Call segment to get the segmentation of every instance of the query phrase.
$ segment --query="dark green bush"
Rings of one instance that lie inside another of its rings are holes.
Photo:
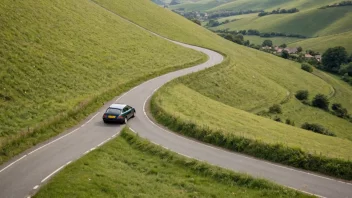
[[[276,117],[275,116],[274,121],[278,122],[282,122],[281,118],[280,117]]]
[[[317,94],[314,98],[312,102],[312,105],[315,107],[322,108],[320,109],[328,110],[329,108],[329,103],[330,103],[327,97],[328,96],[326,96],[322,94]]]
[[[308,90],[299,90],[295,95],[295,97],[299,100],[307,100],[309,96],[309,94]]]
[[[338,103],[334,103],[332,106],[332,110],[334,111],[334,115],[335,115],[342,118],[346,118],[348,117],[348,113],[347,109],[342,107],[342,105]]]
[[[295,122],[290,120],[291,119],[286,119],[285,123],[288,125],[295,126]]]
[[[301,65],[301,69],[311,73],[312,71],[313,73],[313,68],[310,64],[304,63]]]
[[[282,113],[282,109],[280,105],[276,104],[272,106],[269,108],[269,113],[276,114],[281,114]]]
[[[321,125],[317,124],[314,124],[304,123],[301,128],[321,134],[331,136],[337,136],[334,133],[326,129]]]
[[[153,115],[159,123],[161,123],[171,129],[181,134],[195,139],[231,150],[236,152],[240,152],[259,158],[295,167],[317,172],[349,180],[352,180],[352,162],[340,159],[330,158],[323,156],[310,154],[301,150],[300,148],[292,148],[279,144],[270,144],[262,142],[258,140],[249,139],[242,137],[236,136],[232,134],[219,131],[216,132],[206,127],[201,127],[196,125],[196,127],[189,127],[193,123],[186,122],[173,117],[172,115],[168,114],[158,106],[155,103],[154,98],[151,101],[151,110]],[[193,128],[193,130],[188,130],[189,128]]]

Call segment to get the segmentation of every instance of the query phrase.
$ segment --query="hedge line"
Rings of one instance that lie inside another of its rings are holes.
[[[184,121],[165,112],[157,103],[154,96],[151,101],[151,110],[152,114],[158,122],[166,126],[170,129],[183,135],[230,150],[250,155],[255,157],[282,164],[317,172],[336,177],[348,180],[352,180],[352,162],[340,159],[333,158],[329,158],[325,156],[310,154],[299,148],[292,148],[285,146],[282,144],[270,144],[257,140],[236,136],[232,134],[227,134],[219,130],[213,130],[205,126],[204,127],[198,126],[194,123],[188,121]]]
[[[186,158],[175,153],[167,150],[159,146],[155,145],[133,133],[125,127],[121,132],[120,136],[126,140],[132,147],[139,150],[161,158],[167,160],[168,162],[191,170],[197,174],[214,179],[215,181],[229,185],[235,185],[244,187],[252,189],[262,189],[274,191],[278,192],[280,194],[284,194],[289,195],[292,197],[300,197],[301,193],[294,190],[288,189],[279,185],[273,183],[264,179],[254,178],[246,174],[238,173],[225,169],[210,165],[206,163],[197,160],[191,159]]]

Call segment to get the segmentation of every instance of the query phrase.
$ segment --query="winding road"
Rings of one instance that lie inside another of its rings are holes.
[[[136,117],[130,120],[128,124],[131,129],[142,137],[146,138],[152,142],[185,156],[203,161],[235,171],[247,173],[254,176],[264,178],[285,186],[307,193],[322,197],[332,197],[341,198],[352,197],[352,184],[312,173],[302,171],[256,159],[243,155],[227,151],[220,149],[188,139],[166,130],[154,123],[148,116],[146,109],[146,105],[149,99],[156,90],[169,81],[178,77],[210,67],[223,62],[223,56],[216,52],[210,50],[181,43],[169,40],[169,41],[204,53],[208,55],[209,60],[202,64],[189,68],[170,73],[150,80],[134,88],[128,92],[104,105],[99,111],[93,114],[78,126],[69,130],[61,135],[25,152],[16,158],[0,167],[0,198],[15,198],[30,197],[45,183],[55,174],[65,167],[68,164],[100,146],[118,135],[123,126],[117,125],[107,125],[103,123],[101,118],[105,109],[112,103],[127,103],[136,108],[137,112]]]

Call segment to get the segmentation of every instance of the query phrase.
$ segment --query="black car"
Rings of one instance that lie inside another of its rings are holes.
[[[112,104],[106,111],[103,116],[103,120],[105,123],[114,122],[119,123],[123,123],[121,124],[127,123],[128,119],[134,117],[136,112],[134,108],[128,105],[124,104]]]

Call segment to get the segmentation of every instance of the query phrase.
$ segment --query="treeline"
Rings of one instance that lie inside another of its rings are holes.
[[[343,2],[333,4],[331,5],[327,5],[319,8],[319,9],[323,9],[337,7],[348,6],[352,6],[352,1],[341,1]]]
[[[263,10],[248,10],[244,11],[220,11],[212,13],[211,12],[208,16],[208,19],[212,19],[226,17],[240,15],[255,13],[263,12]]]
[[[253,29],[247,30],[231,31],[227,29],[223,30],[217,30],[214,32],[219,33],[225,34],[223,33],[234,34],[251,35],[253,35],[267,38],[274,37],[286,37],[303,38],[307,38],[306,36],[297,34],[291,34],[275,32],[265,33],[261,33],[260,31],[256,30],[251,30]]]
[[[295,13],[300,11],[296,8],[288,9],[282,9],[278,8],[277,10],[273,10],[272,12],[264,12],[264,11],[259,13],[258,16],[260,17],[273,14],[279,14],[294,13]]]
[[[339,47],[330,48],[323,53],[322,58],[322,65],[317,66],[319,67],[319,68],[332,73],[339,74],[343,80],[347,82],[351,85],[352,85],[352,54],[349,56],[345,48],[340,46],[337,46]]]
[[[206,25],[208,27],[215,27],[226,24],[232,22],[236,21],[237,19],[230,20],[226,20],[222,22],[220,22],[216,20],[211,19]]]

